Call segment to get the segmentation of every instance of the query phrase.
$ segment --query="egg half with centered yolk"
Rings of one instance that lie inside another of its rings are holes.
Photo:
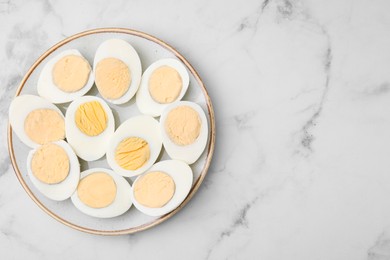
[[[162,146],[161,135],[158,122],[152,116],[142,115],[130,118],[120,125],[112,137],[109,144],[106,155],[108,164],[117,173],[123,176],[130,177],[138,175],[150,168],[156,160],[160,153]]]
[[[101,96],[110,103],[117,104],[122,104],[127,102],[134,96],[138,89],[140,84],[142,71],[141,62],[137,52],[128,42],[120,39],[110,39],[103,42],[98,48],[95,55],[93,68],[94,66],[95,83]]]
[[[131,192],[132,201],[135,207],[142,212],[150,216],[161,216],[170,212],[179,206],[187,196],[192,186],[193,180],[193,173],[190,167],[185,162],[174,160],[164,160],[166,161],[161,161],[152,166],[147,172],[141,175],[134,181]]]
[[[198,104],[187,101],[182,101],[169,105],[163,112],[160,119],[160,125],[164,147],[169,155],[172,159],[181,160],[189,164],[194,163],[202,154],[206,146],[208,138],[208,124],[206,116],[202,108]]]
[[[35,187],[44,195],[52,200],[61,201],[70,197],[76,189],[80,176],[80,168],[78,159],[70,146],[64,141],[59,141],[45,144],[29,152],[27,159],[27,169],[29,178]]]
[[[60,53],[48,61],[41,71],[37,84],[37,90],[39,95],[56,104],[69,102],[77,98],[86,94],[93,86],[94,80],[92,69],[89,63],[77,49],[70,49]]]
[[[45,99],[38,96],[30,95],[22,95],[16,97],[11,103],[9,110],[9,119],[12,129],[23,143],[32,148],[36,148],[39,146],[47,143],[61,140],[65,138],[65,121],[62,112],[54,105]]]
[[[155,117],[160,116],[165,107],[174,102],[181,100],[187,91],[189,84],[189,75],[184,65],[179,61],[175,59],[162,59],[155,62],[148,67],[143,74],[142,77],[140,88],[137,93],[136,98],[137,106],[141,112]]]
[[[132,203],[130,194],[131,186],[123,177],[118,175],[111,170],[103,168],[92,168],[81,173],[81,178],[76,191],[72,196],[71,199],[76,208],[85,214],[95,217],[102,218],[108,218],[118,216],[123,214],[131,207]]]
[[[102,157],[106,152],[108,143],[115,130],[115,121],[111,110],[103,99],[93,96],[84,96],[77,99],[70,104],[67,110],[65,118],[65,127],[67,140],[74,150],[77,155],[84,160],[89,161],[93,161]]]

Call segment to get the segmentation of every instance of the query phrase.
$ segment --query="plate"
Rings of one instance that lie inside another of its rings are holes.
[[[17,177],[26,192],[37,205],[48,214],[63,224],[78,230],[94,234],[109,235],[129,234],[141,231],[157,225],[171,217],[185,206],[198,190],[206,175],[213,155],[215,140],[215,122],[212,104],[204,84],[196,71],[184,57],[171,46],[155,37],[145,33],[129,29],[119,28],[101,28],[78,33],[63,40],[52,47],[47,51],[36,61],[25,75],[16,92],[16,96],[23,94],[33,94],[37,96],[36,85],[39,74],[47,61],[63,50],[74,48],[78,49],[91,64],[96,50],[100,43],[111,38],[118,38],[128,41],[137,51],[140,57],[143,71],[153,62],[162,58],[176,58],[182,61],[190,74],[190,84],[187,92],[183,99],[198,103],[206,113],[209,125],[208,143],[201,157],[191,167],[194,173],[194,181],[191,191],[181,205],[173,211],[161,217],[149,217],[138,211],[133,205],[128,212],[120,216],[109,219],[99,219],[85,215],[74,207],[70,199],[60,202],[53,201],[43,196],[32,184],[27,176],[26,163],[27,155],[30,149],[19,140],[14,134],[10,125],[8,127],[8,145],[11,161]],[[125,119],[140,114],[133,98],[128,103],[121,105],[108,104],[113,111],[116,122],[116,129]],[[108,167],[105,157],[93,162],[80,161],[82,171],[94,167]],[[164,149],[158,160],[163,160],[169,158]],[[87,94],[100,96],[94,86]],[[64,113],[69,103],[59,106]]]

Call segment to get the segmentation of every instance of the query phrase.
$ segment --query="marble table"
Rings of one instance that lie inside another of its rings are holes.
[[[358,259],[379,260],[390,259],[390,28],[389,1],[349,0],[313,1],[309,0],[217,1],[202,0],[198,1],[40,1],[0,0],[0,83],[0,116],[1,121],[0,160],[0,259],[254,259],[341,260]],[[75,33],[98,27],[125,27],[143,31],[159,37],[175,47],[193,64],[205,82],[215,107],[217,126],[217,139],[215,155],[207,178],[193,200],[179,213],[163,224],[138,234],[115,237],[95,236],[70,229],[51,218],[35,205],[18,183],[9,161],[6,140],[8,106],[23,75],[37,57],[56,42]]]

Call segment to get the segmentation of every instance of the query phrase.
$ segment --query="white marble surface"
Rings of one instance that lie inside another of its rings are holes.
[[[209,1],[31,1],[0,0],[0,83],[0,107],[1,125],[0,158],[0,259],[254,259],[341,260],[358,259],[379,260],[390,259],[390,28],[389,1],[371,0],[321,0]],[[31,201],[18,182],[9,163],[6,145],[6,120],[9,103],[23,75],[36,58],[49,47],[65,37],[86,29],[109,26],[129,27],[152,34],[175,46],[198,70],[208,89],[215,107],[217,123],[217,142],[214,160],[204,184],[192,201],[177,215],[159,226],[139,234],[116,237],[95,236],[73,230],[50,218]]]

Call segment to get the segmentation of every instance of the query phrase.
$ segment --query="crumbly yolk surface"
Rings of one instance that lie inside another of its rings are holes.
[[[55,63],[52,72],[53,81],[56,86],[62,91],[70,93],[75,92],[83,88],[88,81],[91,70],[89,63],[83,57],[76,55],[68,55],[63,57]]]
[[[192,108],[188,106],[180,106],[173,109],[168,113],[165,123],[165,130],[169,137],[175,144],[185,146],[194,143],[198,137],[200,133],[201,125],[201,121],[197,112]]]
[[[132,137],[124,139],[120,142],[116,149],[115,154],[115,159],[118,165],[124,169],[129,170],[136,170],[140,168],[149,160],[150,156],[150,150],[149,145],[144,139],[137,137]]]
[[[69,158],[66,152],[63,148],[58,145],[51,143],[42,146],[35,152],[32,158],[31,165],[31,169],[34,176],[40,181],[47,184],[54,184],[62,182],[68,176],[70,167]]]
[[[61,140],[65,138],[65,126],[64,119],[57,111],[50,109],[36,109],[29,113],[26,118],[24,124],[24,129],[26,134],[30,139],[36,143],[40,144],[44,144],[55,141]]]
[[[96,67],[95,78],[95,82],[98,89],[100,93],[104,98],[109,99],[117,99],[123,96],[128,90],[132,79],[130,70],[128,66],[122,61],[118,59],[114,58],[105,58],[98,62]]]
[[[89,175],[81,179],[78,185],[77,189],[77,193],[80,200],[86,205],[93,208],[103,208],[108,206],[115,200],[117,189],[116,184],[112,177],[108,174],[103,172],[96,172]]]
[[[96,136],[102,133],[107,127],[107,115],[103,107],[100,102],[96,101],[91,101],[82,104],[77,108],[75,116],[75,121],[76,125],[80,131],[89,136]]]
[[[182,80],[180,75],[174,68],[167,66],[162,66],[153,71],[150,77],[149,82],[149,92],[151,96],[156,102],[164,104],[172,102],[176,100],[181,92],[182,88]]]
[[[137,201],[141,204],[147,207],[154,208],[160,208],[167,204],[172,198],[175,192],[175,184],[172,178],[168,174],[161,172],[150,172],[143,176],[135,183],[134,190],[134,196]]]

